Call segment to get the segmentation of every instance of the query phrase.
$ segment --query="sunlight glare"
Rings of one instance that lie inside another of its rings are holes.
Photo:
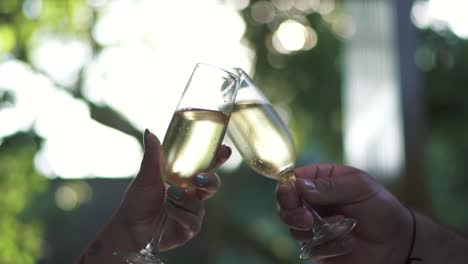
[[[71,86],[75,84],[78,79],[79,71],[91,58],[91,47],[86,41],[80,40],[70,36],[62,36],[40,30],[33,38],[31,57],[32,64],[49,75],[55,81],[59,84],[65,86]]]
[[[40,172],[49,177],[55,177],[76,178],[89,176],[112,177],[127,177],[134,174],[139,166],[142,150],[138,142],[133,138],[113,129],[104,126],[91,119],[88,107],[81,101],[72,97],[67,93],[54,87],[52,83],[42,75],[34,72],[26,64],[13,60],[0,64],[0,86],[5,89],[14,93],[16,100],[14,106],[0,110],[0,137],[8,136],[18,131],[26,131],[33,127],[38,134],[44,141],[40,150],[36,157],[35,163]]]
[[[412,18],[415,25],[421,28],[431,27],[437,30],[443,25],[442,28],[448,28],[455,34],[461,38],[468,38],[468,17],[466,14],[466,10],[468,10],[468,1],[464,0],[430,0],[428,1],[418,1],[414,3],[412,11]]]
[[[304,49],[311,49],[316,46],[318,38],[316,32],[311,28],[295,20],[290,19],[283,22],[280,25],[273,35],[273,46],[278,52],[282,53],[287,54],[294,51],[298,51]]]
[[[216,0],[197,1],[187,0],[171,1],[137,0],[88,0],[88,5],[96,9],[96,22],[92,31],[92,37],[103,49],[94,54],[89,41],[42,30],[33,37],[31,59],[35,67],[49,76],[59,85],[72,88],[82,73],[82,93],[90,102],[111,107],[128,119],[136,128],[142,131],[147,127],[162,140],[179,98],[196,63],[201,62],[217,65],[221,67],[240,67],[250,72],[254,58],[254,52],[242,39],[247,26],[236,9],[241,9],[248,4],[248,0],[235,0],[236,6]],[[83,177],[127,177],[133,175],[139,166],[142,150],[136,139],[91,120],[88,106],[57,87],[46,78],[23,64],[13,61],[0,64],[0,84],[9,83],[5,87],[13,91],[18,99],[16,106],[0,110],[0,138],[33,127],[45,139],[42,148],[36,157],[35,164],[42,173],[50,177],[78,178]],[[240,163],[240,158],[227,161],[226,168],[236,168]]]

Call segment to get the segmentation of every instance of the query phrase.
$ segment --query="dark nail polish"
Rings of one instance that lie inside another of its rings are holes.
[[[196,179],[198,186],[202,187],[206,187],[209,183],[209,181],[208,176],[200,174],[196,176]]]
[[[168,190],[168,192],[173,198],[178,199],[182,198],[183,194],[184,194],[184,190],[178,187],[174,186],[170,186]]]
[[[145,129],[144,134],[144,138],[143,143],[144,141],[144,148],[145,146],[145,149],[148,144],[148,137],[150,133],[148,129]]]
[[[232,149],[228,146],[226,146],[228,154],[229,157],[232,153]]]

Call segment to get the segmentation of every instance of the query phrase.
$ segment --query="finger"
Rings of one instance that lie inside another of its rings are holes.
[[[316,180],[312,181],[301,179],[297,179],[296,186],[297,191],[306,202],[312,206],[337,205],[344,205],[356,203],[369,198],[376,194],[376,192],[372,187],[372,183],[365,177],[357,175],[352,176],[323,178],[317,178]]]
[[[195,191],[198,199],[201,200],[206,200],[212,197],[217,191],[220,188],[221,182],[219,178],[216,174],[212,173],[199,173],[197,176],[193,177],[193,186],[195,186]]]
[[[355,203],[363,200],[375,195],[377,191],[374,180],[364,173],[358,170],[350,170],[353,168],[338,165],[334,165],[331,175],[326,176],[326,174],[320,175],[314,179],[305,179],[301,177],[298,177],[295,183],[296,189],[299,195],[308,203],[312,206],[333,205],[342,205]],[[314,171],[321,171],[316,168],[315,166]],[[309,175],[313,175],[309,171]]]
[[[311,164],[313,165],[308,165],[294,169],[294,173],[296,177],[297,178],[302,178],[312,180],[316,178],[317,172],[317,164]]]
[[[180,188],[176,186],[170,186],[167,191],[167,198],[169,202],[173,204],[173,206],[185,211],[189,212],[195,215],[200,215],[203,211],[203,204],[201,200],[197,196],[196,189],[188,189],[188,190]]]
[[[161,247],[163,250],[167,250],[176,247],[185,243],[194,237],[200,231],[203,218],[205,213],[203,207],[191,208],[187,209],[192,206],[183,201],[190,198],[185,197],[186,196],[191,197],[185,193],[183,198],[176,199],[179,201],[174,201],[172,195],[168,194],[168,198],[166,201],[166,211],[169,217],[164,234],[164,236],[169,236],[163,239]],[[171,193],[171,186],[167,191]],[[196,212],[192,212],[191,210],[196,210]]]
[[[299,178],[307,179],[312,180],[322,177],[340,177],[347,176],[353,174],[366,174],[365,172],[356,168],[348,166],[341,165],[333,163],[320,163],[308,165],[301,167],[295,169],[295,175]]]
[[[187,225],[181,223],[196,221],[197,217],[187,212],[185,216],[179,209],[172,209],[169,203],[166,208],[167,212],[169,216],[163,233],[163,237],[160,243],[160,250],[164,251],[172,249],[184,244],[195,236],[197,232],[190,231]]]
[[[310,228],[310,230],[299,230],[294,228],[290,228],[289,230],[291,235],[293,238],[294,239],[301,242],[306,241],[308,241],[312,239],[314,233],[313,232]]]
[[[312,213],[306,209],[302,207],[301,207],[291,210],[280,210],[280,216],[284,223],[285,222],[291,229],[302,230],[311,230],[314,221]]]
[[[144,154],[139,173],[137,175],[133,181],[131,185],[138,187],[145,187],[154,185],[158,185],[163,186],[163,180],[161,176],[160,169],[161,145],[157,137],[146,129],[144,135]]]
[[[127,189],[120,208],[122,215],[126,215],[126,221],[132,222],[136,222],[151,218],[159,213],[165,197],[164,184],[160,172],[160,164],[159,160],[160,156],[160,143],[156,136],[146,130],[144,136],[145,150],[140,169],[137,175]]]
[[[330,177],[334,174],[334,170],[340,167],[346,168],[350,168],[351,167],[339,166],[338,165],[331,163],[321,163],[319,164],[315,164],[309,165],[295,169],[295,173],[296,177],[310,180],[314,180],[320,177]]]
[[[188,240],[194,237],[200,230],[202,225],[202,221],[204,216],[204,210],[203,210],[197,214],[194,214],[185,210],[181,210],[179,207],[174,207],[169,203],[167,207],[167,212],[170,218],[169,220],[175,223],[174,227],[183,230],[183,232],[178,234],[180,240]]]
[[[277,203],[279,207],[279,209],[284,210],[290,210],[295,209],[301,206],[301,203],[298,196],[294,185],[290,182],[286,182],[284,183],[279,183],[277,184],[276,193]]]
[[[209,171],[215,171],[223,164],[228,160],[232,153],[232,149],[229,146],[225,145],[221,145],[218,149],[211,166],[210,167]]]

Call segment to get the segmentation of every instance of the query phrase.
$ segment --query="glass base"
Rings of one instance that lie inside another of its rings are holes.
[[[139,252],[114,252],[114,255],[122,257],[125,262],[129,264],[165,264],[160,260],[159,255],[154,255],[148,252],[148,251],[144,249]]]
[[[355,219],[345,219],[340,221],[332,223],[327,223],[321,226],[318,230],[314,230],[314,237],[301,248],[300,259],[308,259],[313,257],[317,259],[323,259],[343,255],[350,252],[350,248],[344,247],[342,243],[346,236],[346,235],[350,233],[357,223]]]

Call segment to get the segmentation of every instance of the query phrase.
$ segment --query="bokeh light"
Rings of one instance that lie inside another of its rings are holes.
[[[290,19],[281,23],[280,25],[273,35],[273,46],[278,52],[286,54],[291,52],[298,51],[304,49],[312,49],[317,44],[318,38],[316,32],[312,28],[301,23],[296,20]]]
[[[321,2],[318,11],[321,15],[327,15],[334,11],[335,7],[335,0],[321,0]]]
[[[271,1],[276,8],[281,11],[287,11],[293,8],[294,6],[294,2],[296,1],[284,0],[271,0]]]
[[[276,10],[274,6],[268,1],[259,1],[254,4],[251,8],[251,15],[254,21],[255,21],[261,24],[267,24],[271,22],[275,19],[276,14]]]
[[[68,186],[60,186],[57,190],[55,194],[55,198],[57,206],[61,209],[65,211],[69,211],[74,209],[77,207],[78,203],[78,195],[76,191],[72,188]]]
[[[92,190],[88,183],[81,181],[66,183],[62,184],[56,189],[55,194],[55,201],[58,208],[65,211],[70,211],[77,208],[78,206],[91,200],[92,196]]]
[[[250,2],[250,0],[226,0],[227,5],[232,6],[235,10],[240,11],[241,11],[249,6]]]
[[[23,3],[22,9],[23,13],[27,18],[31,19],[35,19],[39,17],[42,11],[42,0],[25,0]]]
[[[450,30],[459,37],[464,38],[468,38],[468,17],[466,14],[466,10],[468,10],[468,1],[464,0],[425,0],[423,1],[417,1],[414,3],[411,16],[414,24],[421,28],[426,28],[430,27],[436,30],[443,30],[448,29]]]
[[[91,60],[91,46],[87,41],[78,39],[75,37],[56,34],[44,30],[36,33],[32,42],[31,61],[34,66],[43,71],[56,82],[60,85],[67,87],[71,86],[76,83],[79,77],[80,69]]]
[[[88,106],[61,89],[76,92],[76,83],[80,80],[80,94],[96,105],[110,107],[129,120],[132,125],[141,131],[148,128],[162,140],[175,107],[195,64],[201,62],[227,67],[237,66],[250,71],[254,57],[251,49],[241,41],[245,30],[245,22],[237,11],[246,7],[250,2],[237,0],[224,3],[214,0],[200,2],[188,0],[183,1],[123,0],[108,1],[102,0],[88,0],[88,5],[96,9],[96,21],[92,33],[95,43],[103,48],[97,54],[93,49],[93,40],[86,37],[72,36],[45,28],[38,29],[31,43],[31,58],[33,69],[11,58],[0,62],[0,85],[19,99],[13,108],[0,111],[1,126],[0,131],[1,137],[34,127],[45,141],[35,160],[36,165],[41,172],[50,177],[78,178],[83,177],[129,177],[137,171],[142,152],[141,144],[126,134],[100,124],[92,119]],[[32,19],[41,9],[40,0],[28,0],[22,8]],[[90,15],[89,11],[83,10],[71,17],[76,25],[87,25]],[[231,159],[226,167],[235,169],[240,163],[240,159]],[[14,39],[8,45],[2,44],[1,48],[8,51],[14,44]],[[0,29],[0,35],[10,36],[9,29]]]

